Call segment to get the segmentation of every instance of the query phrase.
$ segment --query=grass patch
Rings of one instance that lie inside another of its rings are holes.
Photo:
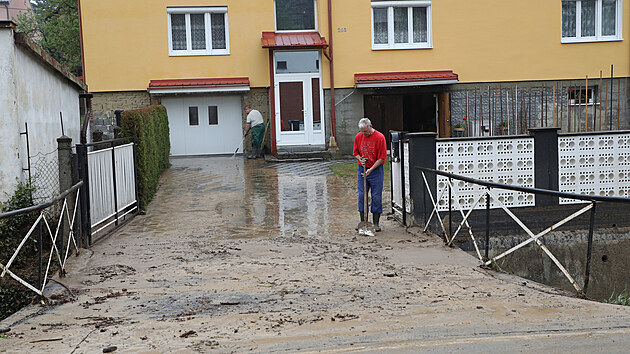
[[[603,302],[613,304],[626,306],[630,306],[630,298],[628,290],[628,286],[626,285],[625,289],[618,294],[616,296],[614,290],[609,299],[604,299]]]
[[[356,177],[356,173],[357,165],[356,163],[348,163],[346,164],[338,164],[329,166],[330,169],[339,177]]]
[[[352,163],[331,165],[330,168],[337,176],[345,179],[350,178],[354,181],[356,180],[357,162]],[[389,189],[391,181],[390,174],[390,167],[389,160],[387,160],[384,165],[384,190],[385,188]]]

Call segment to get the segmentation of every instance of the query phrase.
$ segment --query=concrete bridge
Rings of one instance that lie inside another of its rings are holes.
[[[478,261],[461,250],[444,247],[441,240],[413,229],[407,230],[391,220],[384,220],[384,230],[373,239],[355,235],[357,219],[354,185],[330,174],[325,163],[269,165],[259,161],[225,158],[174,158],[172,168],[163,175],[159,192],[147,211],[73,260],[63,284],[50,289],[55,306],[33,305],[0,322],[0,328],[11,328],[0,340],[0,352],[99,352],[109,350],[144,352],[241,351],[420,351],[437,352],[465,350],[471,352],[508,351],[587,351],[626,352],[630,345],[630,308],[577,299],[568,293],[521,278],[479,268]]]

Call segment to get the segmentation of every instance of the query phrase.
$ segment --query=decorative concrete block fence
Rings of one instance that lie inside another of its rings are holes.
[[[625,131],[602,134],[595,133],[577,135],[573,134],[559,135],[558,140],[559,158],[558,162],[559,174],[559,191],[566,192],[593,195],[625,197],[630,197],[630,134]],[[560,204],[570,204],[581,202],[573,199],[560,198]]]
[[[431,174],[423,176],[414,166],[420,166],[480,180],[518,186],[589,195],[620,197],[630,197],[630,131],[558,134],[559,128],[531,128],[528,135],[438,139],[435,133],[418,133],[392,132],[391,160],[392,172],[392,209],[398,219],[408,225],[414,224],[423,225],[434,208],[430,198],[436,198],[439,212],[449,211],[448,178]],[[498,189],[496,193],[501,203],[491,199],[490,208],[497,209],[503,204],[524,215],[526,219],[534,225],[572,210],[582,201],[545,195]],[[486,208],[485,187],[462,181],[453,181],[451,204],[460,206],[465,210]],[[630,222],[622,215],[623,211],[616,211],[609,215],[598,218],[603,224],[620,225]],[[493,226],[496,231],[520,231],[508,220],[502,219],[506,223],[502,225],[498,214],[499,218]],[[578,228],[586,224],[577,221],[568,226]],[[427,178],[428,190],[422,178]],[[474,228],[475,217],[470,220]]]

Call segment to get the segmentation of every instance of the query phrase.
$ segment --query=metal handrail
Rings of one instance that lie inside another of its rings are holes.
[[[60,267],[60,276],[65,275],[65,266],[72,243],[78,256],[79,252],[78,245],[75,236],[75,222],[79,203],[80,189],[83,185],[83,181],[80,181],[50,201],[37,205],[0,214],[0,219],[18,216],[39,211],[39,215],[19,244],[11,257],[6,264],[0,263],[0,278],[3,278],[7,274],[15,280],[36,293],[40,296],[43,296],[43,291],[47,281],[53,255],[56,254],[56,259],[59,263]],[[37,227],[38,229],[37,236],[38,254],[38,274],[37,287],[30,284],[24,279],[10,270],[12,264]],[[52,206],[61,201],[63,201],[56,228],[49,223],[48,219],[52,217],[46,217],[45,209]],[[42,233],[44,226],[51,240],[51,247],[45,272],[43,274],[43,242]],[[70,216],[70,204],[67,199],[70,194],[76,192],[76,196],[74,199],[74,207]],[[66,247],[65,236],[65,227],[64,227],[66,220],[69,226],[69,238]],[[60,235],[60,247],[56,246]]]
[[[121,144],[125,142],[135,142],[135,137],[131,136],[130,137],[126,137],[113,139],[105,140],[97,142],[94,142],[86,144],[80,144],[87,147],[91,147],[105,145],[110,145],[115,146],[116,143]]]
[[[434,173],[438,175],[484,186],[488,187],[522,192],[534,194],[541,194],[566,198],[582,200],[593,202],[613,202],[630,203],[630,198],[588,195],[556,191],[544,189],[527,187],[517,186],[485,181],[446,172],[419,166],[415,166],[415,168],[424,172]]]
[[[512,139],[523,138],[533,138],[533,136],[526,134],[516,134],[507,136],[503,135],[485,136],[463,137],[436,138],[437,143],[438,142],[461,141],[461,140],[472,141],[500,140]]]
[[[534,242],[547,254],[575,288],[580,295],[585,296],[588,287],[590,276],[590,265],[592,256],[593,234],[596,205],[603,202],[626,203],[630,202],[630,198],[585,195],[555,191],[545,189],[516,186],[479,180],[472,178],[420,166],[414,167],[421,171],[425,185],[429,188],[429,184],[425,176],[425,172],[432,173],[449,178],[448,185],[449,199],[449,231],[447,231],[439,215],[437,200],[441,199],[443,192],[435,201],[430,190],[428,192],[434,207],[433,211],[425,226],[425,232],[433,216],[437,213],[440,224],[447,237],[448,245],[451,246],[457,234],[465,224],[480,260],[482,264],[486,266],[530,243]],[[492,188],[508,190],[582,200],[590,204],[566,217],[553,225],[536,234],[535,234],[491,192]],[[557,229],[571,220],[590,210],[590,218],[584,286],[580,287],[566,269],[543,243],[538,239],[546,234]],[[485,247],[485,258],[481,256],[470,226],[467,221],[476,204],[465,215],[462,206],[455,200],[463,219],[454,234],[452,234],[452,198],[451,193],[453,189],[452,179],[480,185],[487,187],[486,196],[486,224]],[[504,211],[529,235],[529,239],[490,259],[488,255],[489,250],[490,206],[490,198],[497,200]]]
[[[0,219],[8,218],[41,210],[45,209],[56,203],[75,191],[83,185],[83,181],[80,181],[74,185],[69,189],[65,191],[53,199],[47,202],[33,206],[3,213],[0,213]]]

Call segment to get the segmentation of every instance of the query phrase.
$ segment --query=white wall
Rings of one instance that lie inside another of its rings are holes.
[[[0,201],[4,201],[8,198],[6,193],[10,193],[15,189],[16,183],[16,177],[21,177],[22,174],[20,160],[20,153],[19,149],[20,145],[19,124],[15,93],[14,69],[15,57],[13,33],[12,29],[0,28]]]
[[[13,42],[12,30],[0,28],[0,45],[0,62],[2,69],[0,76],[0,92],[9,93],[12,98],[0,101],[0,115],[4,121],[11,123],[0,126],[0,138],[2,150],[2,158],[0,162],[0,201],[7,200],[4,192],[12,193],[16,184],[10,182],[17,177],[24,181],[27,174],[22,172],[22,167],[27,167],[26,150],[26,141],[24,136],[19,133],[25,130],[25,123],[28,123],[30,155],[47,154],[54,152],[57,146],[56,139],[62,135],[60,112],[63,116],[64,133],[73,139],[73,144],[79,143],[80,129],[79,94],[81,89],[38,58],[27,49],[21,46],[11,46]],[[57,163],[57,154],[49,154],[50,163]],[[11,156],[5,162],[5,152]],[[10,59],[4,59],[8,52]],[[14,112],[9,115],[6,111]],[[13,70],[6,70],[7,66]]]

